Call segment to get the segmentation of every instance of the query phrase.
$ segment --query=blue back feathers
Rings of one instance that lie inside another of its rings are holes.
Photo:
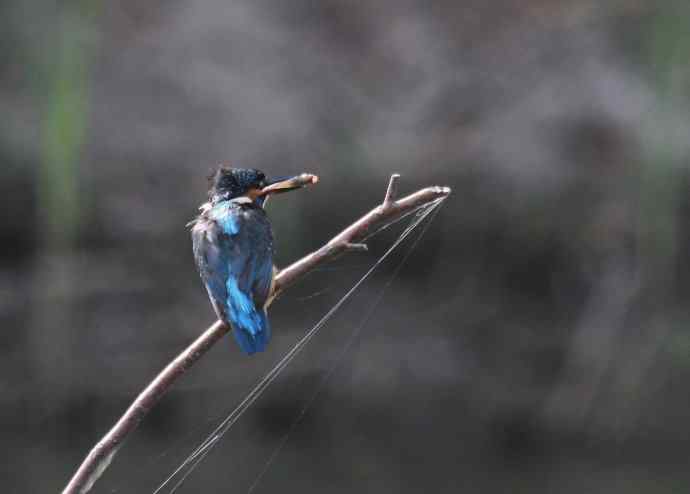
[[[202,278],[219,317],[232,326],[235,339],[245,353],[250,354],[264,350],[270,340],[271,332],[264,306],[270,293],[273,274],[273,244],[271,228],[264,210],[257,204],[224,200],[217,203],[200,216],[192,230],[192,236],[195,258]]]

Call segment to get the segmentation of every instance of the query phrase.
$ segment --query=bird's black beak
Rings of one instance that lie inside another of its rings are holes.
[[[261,195],[266,196],[272,194],[276,194],[298,189],[318,182],[318,178],[316,175],[304,173],[293,177],[283,177],[269,181],[268,184],[261,189]]]

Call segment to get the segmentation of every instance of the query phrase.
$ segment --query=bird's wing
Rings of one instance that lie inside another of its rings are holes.
[[[226,281],[229,275],[229,264],[224,260],[228,254],[223,252],[227,247],[228,239],[223,239],[224,235],[219,225],[213,221],[199,219],[191,231],[194,257],[201,277],[206,287],[211,300],[219,318],[228,322],[227,311],[225,305],[227,294]]]

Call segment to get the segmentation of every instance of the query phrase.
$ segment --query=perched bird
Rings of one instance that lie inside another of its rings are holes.
[[[270,339],[271,332],[266,310],[272,288],[275,270],[273,260],[273,234],[264,206],[270,195],[300,188],[319,180],[315,175],[304,174],[289,178],[270,180],[260,170],[233,168],[220,166],[213,176],[208,201],[200,207],[201,214],[190,223],[194,257],[201,277],[206,287],[211,302],[218,317],[232,328],[235,339],[245,353],[250,354],[264,350]]]

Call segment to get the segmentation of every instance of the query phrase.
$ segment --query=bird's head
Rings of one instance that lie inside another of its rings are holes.
[[[241,198],[245,197],[262,206],[269,195],[280,193],[301,188],[307,185],[314,184],[318,181],[318,176],[310,174],[303,174],[291,177],[285,177],[269,180],[262,171],[254,169],[231,168],[221,165],[211,177],[211,187],[209,191],[209,197],[212,202]]]

